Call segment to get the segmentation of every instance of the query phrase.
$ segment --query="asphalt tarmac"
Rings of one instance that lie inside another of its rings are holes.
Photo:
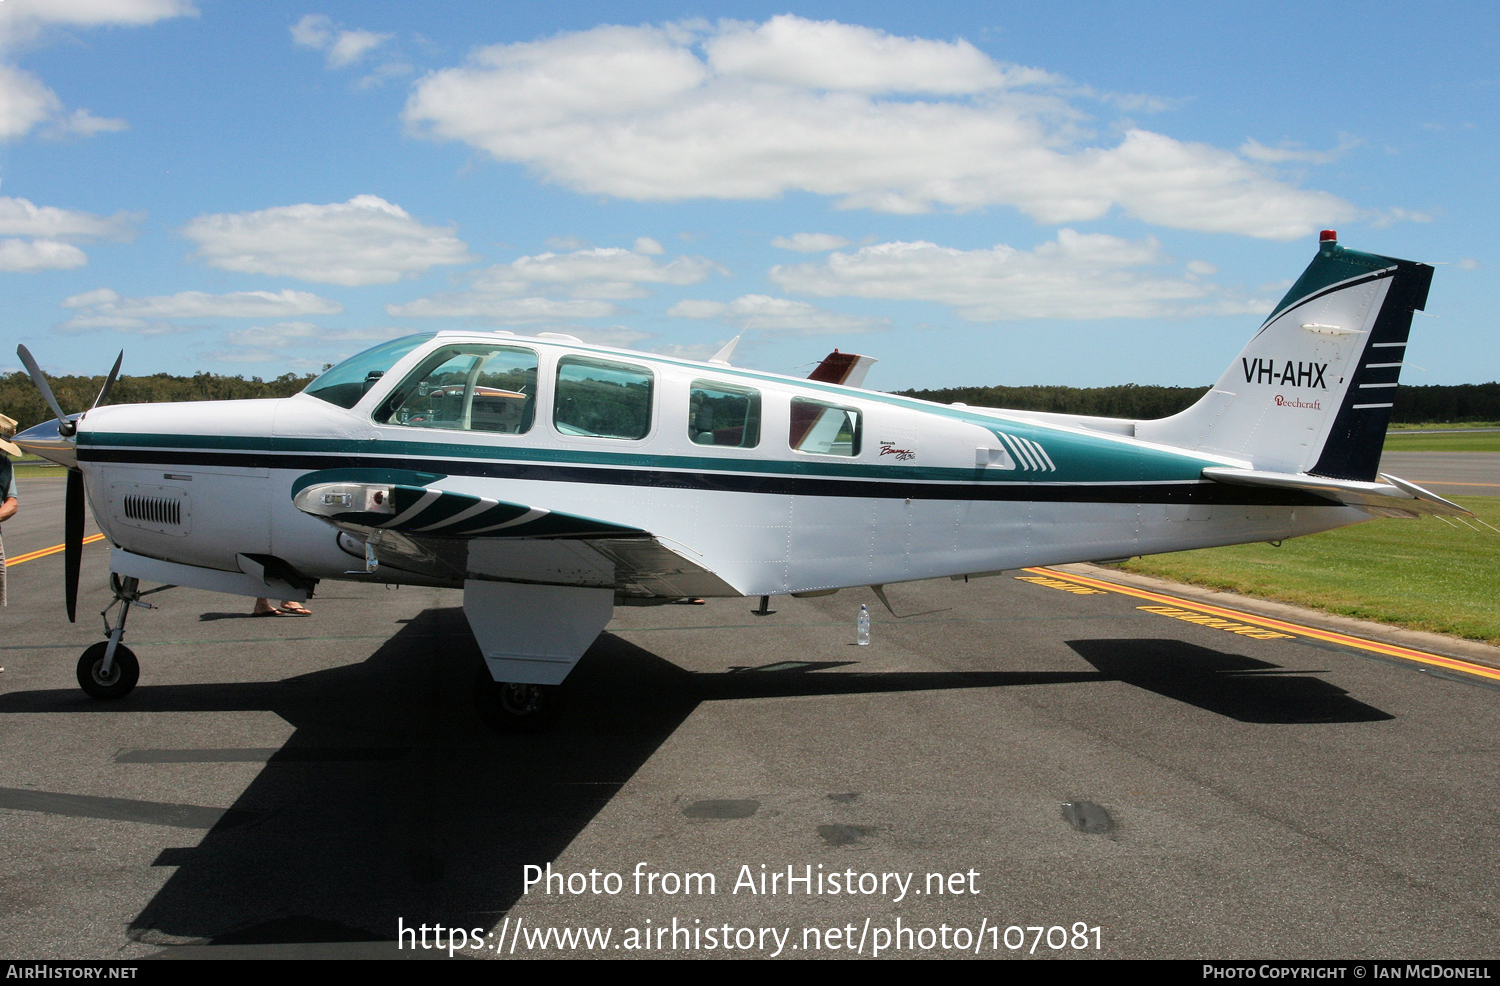
[[[0,623],[0,956],[22,958],[369,956],[441,958],[448,952],[394,945],[400,927],[461,928],[485,947],[459,953],[491,959],[588,952],[532,942],[548,929],[610,929],[598,956],[772,956],[822,955],[952,956],[990,957],[1491,957],[1500,938],[1500,841],[1493,838],[1500,769],[1495,683],[1312,640],[1183,621],[1130,596],[1005,576],[889,587],[897,620],[866,589],[806,600],[773,599],[774,616],[751,616],[753,599],[621,610],[573,674],[569,708],[555,733],[516,738],[487,733],[470,705],[477,656],[454,591],[324,584],[308,618],[249,618],[250,600],[180,589],[152,597],[162,608],[132,614],[128,639],[143,664],[139,688],[117,703],[92,702],[75,686],[75,660],[100,634],[108,549],[86,547],[78,625],[62,616],[60,553],[12,568],[10,605]],[[56,542],[61,517],[38,480],[22,483],[23,514],[4,528],[9,555]],[[524,867],[550,865],[567,880],[523,888]],[[833,894],[818,873],[866,883],[875,893]],[[872,644],[854,645],[859,604],[873,613]],[[714,874],[713,892],[683,893],[683,873]],[[774,893],[759,893],[761,874],[782,873]],[[811,895],[784,877],[814,875]]]

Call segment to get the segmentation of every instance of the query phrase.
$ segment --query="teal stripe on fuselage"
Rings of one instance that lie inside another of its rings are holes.
[[[791,460],[649,454],[644,452],[406,441],[79,432],[80,448],[138,448],[279,453],[315,453],[433,460],[450,459],[629,467],[700,472],[727,472],[808,477],[978,483],[1120,483],[1197,481],[1204,466],[1222,464],[1214,460],[1048,429],[1006,426],[1005,432],[1043,441],[1058,470],[1051,472],[839,462],[825,459]],[[993,420],[982,424],[993,432]]]

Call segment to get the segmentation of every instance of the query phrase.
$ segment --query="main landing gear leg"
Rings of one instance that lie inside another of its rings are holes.
[[[91,646],[82,654],[77,666],[77,680],[85,692],[94,698],[103,700],[122,698],[134,688],[139,678],[139,663],[133,652],[122,643],[126,623],[131,606],[137,604],[149,609],[154,608],[140,597],[172,587],[164,586],[143,593],[139,589],[139,579],[132,577],[122,578],[112,573],[109,580],[115,597],[102,613],[106,639]],[[117,622],[111,627],[107,613],[117,604],[121,607]]]

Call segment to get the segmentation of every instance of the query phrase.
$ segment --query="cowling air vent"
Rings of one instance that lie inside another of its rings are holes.
[[[187,491],[178,488],[121,484],[110,487],[110,513],[115,522],[142,529],[177,536],[187,535],[191,527],[191,502]]]
[[[181,502],[173,498],[151,497],[136,495],[126,495],[123,499],[123,507],[125,515],[129,519],[165,525],[181,526]]]

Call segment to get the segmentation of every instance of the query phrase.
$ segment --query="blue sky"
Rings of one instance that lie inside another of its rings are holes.
[[[445,326],[560,332],[632,348],[705,357],[740,333],[737,364],[790,372],[837,347],[879,357],[867,385],[883,389],[980,384],[1203,384],[1215,379],[1314,251],[1323,226],[1355,248],[1439,264],[1426,318],[1417,318],[1404,383],[1464,383],[1498,378],[1496,217],[1500,215],[1500,8],[1476,4],[1255,5],[1013,4],[927,9],[908,4],[757,4],[234,3],[218,0],[0,0],[0,291],[5,299],[0,370],[16,369],[15,342],[25,342],[54,373],[101,373],[123,346],[126,372],[277,374],[315,369],[390,336]]]

